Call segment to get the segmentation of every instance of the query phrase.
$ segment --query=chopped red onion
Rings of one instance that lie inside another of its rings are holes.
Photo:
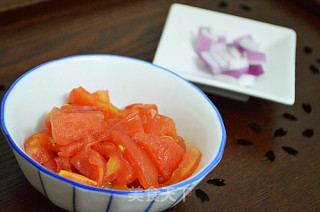
[[[245,53],[248,59],[250,65],[259,65],[266,62],[266,59],[265,54],[257,51],[252,51],[248,50],[246,51],[245,52]]]
[[[258,65],[250,65],[247,73],[251,75],[258,76],[264,73],[262,66]]]
[[[259,44],[255,42],[251,35],[244,35],[246,36],[242,36],[233,41],[233,43],[242,48],[246,50],[257,51],[259,47]]]
[[[266,57],[264,53],[263,53],[258,50],[259,44],[255,42],[252,36],[248,35],[242,36],[236,39],[231,43],[227,43],[226,38],[217,34],[213,33],[210,28],[206,27],[200,27],[199,32],[198,39],[195,50],[201,59],[205,64],[211,73],[216,75],[219,74],[228,75],[233,77],[239,80],[239,83],[245,86],[250,86],[254,82],[253,78],[260,75],[264,73],[262,66],[266,61]],[[243,77],[247,75],[249,77]]]
[[[196,47],[196,52],[199,54],[204,51],[208,51],[210,48],[213,42],[213,40],[210,35],[210,29],[208,28],[200,28],[198,37],[199,35],[198,41]]]
[[[247,73],[248,72],[248,68],[244,68],[240,69],[232,70],[228,70],[222,73],[225,74],[232,76],[236,78],[240,78],[242,75]]]

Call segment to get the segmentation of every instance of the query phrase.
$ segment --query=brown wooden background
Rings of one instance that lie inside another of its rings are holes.
[[[212,95],[208,95],[219,110],[225,123],[228,139],[223,157],[219,165],[197,187],[208,195],[209,201],[201,202],[193,191],[191,196],[170,210],[173,211],[320,211],[320,74],[320,14],[297,1],[283,0],[228,0],[224,1],[210,0],[178,0],[177,2],[266,22],[294,29],[297,33],[296,64],[296,101],[293,107],[254,98],[245,103],[231,100]],[[2,99],[6,89],[21,75],[33,67],[50,60],[72,55],[85,54],[113,54],[127,56],[152,61],[162,32],[169,8],[173,1],[163,0],[150,1],[146,0],[74,1],[64,1],[56,0],[37,3],[0,12],[0,98]],[[21,172],[12,152],[1,133],[0,138],[0,211],[63,211],[52,204],[29,184]],[[222,178],[226,186],[214,186],[205,182],[211,178]],[[255,122],[260,126],[261,131],[258,135],[248,127],[248,122]],[[265,153],[271,150],[276,155],[274,162],[265,161]],[[288,154],[281,146],[290,146],[299,152],[296,156]],[[244,146],[236,143],[237,137],[251,141],[254,145]],[[281,137],[274,137],[274,132],[281,127],[288,133]],[[292,121],[281,117],[285,113],[293,114],[298,120]],[[301,134],[307,129],[313,129],[314,135],[308,138]],[[310,113],[305,112],[302,107],[303,103],[309,104],[312,109]]]

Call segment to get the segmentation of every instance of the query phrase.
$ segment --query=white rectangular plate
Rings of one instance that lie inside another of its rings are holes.
[[[294,104],[295,98],[295,64],[296,42],[296,34],[294,30],[287,28],[257,21],[235,16],[212,11],[180,4],[173,4],[170,9],[160,41],[154,58],[153,63],[168,69],[174,72],[188,80],[211,92],[219,91],[218,94],[230,97],[238,95],[238,99],[247,100],[246,96],[252,96],[285,104],[290,105]],[[265,73],[257,78],[254,86],[250,88],[213,79],[212,76],[206,68],[194,50],[194,45],[197,39],[199,27],[210,27],[211,29],[224,34],[229,42],[240,36],[250,34],[256,42],[260,44],[260,50],[266,54],[267,62],[264,66]]]

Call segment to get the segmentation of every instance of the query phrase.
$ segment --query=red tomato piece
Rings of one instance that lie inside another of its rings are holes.
[[[122,109],[122,110],[118,108],[111,103],[108,90],[101,90],[93,93],[93,95],[95,95],[99,101],[107,105],[108,106],[104,109],[105,111],[105,115],[106,119],[115,118],[121,118],[121,119],[125,117],[131,113],[131,110]]]
[[[53,172],[57,173],[57,164],[55,160],[54,159],[54,158],[51,159],[43,163],[43,166],[49,170]]]
[[[110,159],[107,161],[105,177],[104,178],[104,186],[108,183],[114,183],[120,185],[126,185],[132,182],[136,179],[136,177],[132,168],[129,164],[128,162],[123,156],[119,148],[114,145],[115,144],[108,142],[104,142],[99,148],[99,153],[106,158]]]
[[[72,171],[72,166],[70,162],[70,159],[67,157],[55,157],[54,159],[56,163],[57,169],[56,167],[56,171],[58,174],[61,170]]]
[[[148,154],[153,161],[157,168],[161,176],[160,183],[167,181],[171,176],[172,172],[178,167],[180,161],[181,161],[184,154],[184,149],[174,141],[174,139],[168,136],[154,136],[142,133],[138,133],[133,136],[133,138],[136,142],[143,147],[143,148]]]
[[[81,105],[90,106],[94,106],[103,109],[103,111],[105,118],[109,118],[110,116],[110,103],[108,91],[96,91],[95,93],[91,93],[86,90],[82,87],[78,87],[78,88],[72,90],[69,95],[69,104]]]
[[[77,152],[81,150],[86,143],[87,145],[87,141],[86,140],[82,140],[84,141],[75,142],[68,145],[58,145],[60,146],[59,149],[58,156],[63,157],[69,157],[74,156]]]
[[[184,139],[180,136],[176,135],[172,135],[174,136],[170,136],[175,140],[175,142],[181,146],[184,150],[185,153],[186,151],[186,143]]]
[[[94,103],[96,105],[100,105],[100,107],[103,107],[104,111],[105,119],[110,118],[114,116],[112,114],[117,112],[119,109],[115,107],[115,106],[111,104],[109,94],[110,93],[106,90],[100,90],[93,93],[93,94],[96,98],[98,100],[96,101],[101,103]],[[103,106],[104,105],[106,106]]]
[[[112,103],[110,101],[109,93],[108,90],[100,90],[93,93],[93,95],[100,101],[108,105],[108,104]]]
[[[46,117],[45,121],[45,125],[47,129],[51,130],[51,116],[57,114],[75,113],[87,112],[94,111],[103,111],[103,109],[97,107],[91,106],[74,105],[66,104],[61,107],[62,108],[53,107],[53,108],[48,114]]]
[[[45,121],[45,125],[48,130],[51,130],[51,116],[54,114],[56,114],[61,110],[57,107],[53,107],[51,111],[47,114]]]
[[[97,181],[99,186],[102,186],[103,180],[105,175],[106,167],[106,162],[105,160],[98,152],[94,151],[90,151],[89,154],[89,163],[96,167],[96,168],[98,172],[98,176],[96,181]]]
[[[160,114],[156,114],[153,119],[152,118],[151,124],[149,127],[149,131],[148,133],[152,135],[162,136],[164,135],[171,136],[176,135],[176,130],[174,120],[166,116]]]
[[[82,87],[78,87],[78,88],[72,90],[69,95],[69,104],[83,105],[88,106],[93,106],[101,108],[107,112],[108,111],[109,111],[108,105],[107,103],[100,100],[97,95],[91,93],[86,90]]]
[[[116,131],[112,131],[110,135],[111,137],[111,142],[118,146],[120,145],[124,148],[122,153],[127,161],[129,162],[141,184],[145,189],[155,188],[159,188],[158,177],[158,172],[156,167],[143,149],[127,135]]]
[[[133,107],[132,108],[139,111],[139,115],[141,118],[145,133],[148,134],[157,136],[161,136],[165,135],[170,136],[176,135],[176,130],[174,121],[170,118],[160,114],[159,115],[156,107],[156,109],[151,105],[142,105],[138,104]]]
[[[105,174],[106,161],[105,160],[99,153],[89,149],[84,148],[82,151],[77,152],[77,154],[72,157],[71,157],[70,161],[73,166],[83,175],[87,177],[92,180],[96,181],[100,187],[102,184],[103,178]]]
[[[51,116],[51,123],[52,135],[53,139],[57,144],[62,145],[68,145],[76,142],[87,141],[87,142],[95,140],[102,134],[106,132],[106,126],[105,122],[103,118],[103,114],[99,111],[89,111],[91,112],[79,113],[55,114]]]
[[[55,142],[51,136],[50,136],[47,143],[47,147],[48,151],[52,152],[56,152],[56,153],[60,151],[60,149],[61,145],[59,145]]]
[[[187,151],[184,155],[182,160],[179,164],[178,168],[173,172],[171,178],[163,185],[165,186],[177,183],[186,179],[190,177],[197,168],[200,162],[202,155],[202,153],[196,147],[192,146],[190,146]]]
[[[113,119],[108,119],[106,120],[107,128],[111,128],[111,127],[121,121],[123,119],[117,118],[111,118]]]
[[[98,150],[98,151],[101,155],[107,159],[109,159],[114,151],[116,151],[116,147],[113,143],[109,142],[103,142],[100,146]]]
[[[109,129],[112,131],[119,131],[123,133],[125,133],[129,135],[133,135],[136,133],[140,132],[144,132],[143,126],[139,115],[137,113],[133,113],[127,116],[123,119],[115,124]]]
[[[33,159],[39,163],[43,165],[46,162],[55,157],[55,153],[48,150],[47,145],[47,143],[51,134],[49,130],[45,129],[40,132],[33,135],[28,138],[24,144],[24,148],[26,153],[27,154]]]
[[[154,109],[158,114],[158,109],[156,105],[154,104],[149,104],[135,103],[136,104],[132,104],[125,107],[125,109],[127,109],[136,110],[138,106],[139,107],[141,106],[144,107],[148,107],[150,109]]]

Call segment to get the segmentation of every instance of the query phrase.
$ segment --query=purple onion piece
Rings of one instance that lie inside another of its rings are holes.
[[[246,50],[257,51],[259,47],[259,44],[255,42],[251,35],[244,35],[246,36],[242,36],[238,38],[233,41],[233,44],[239,46],[244,49]]]
[[[202,28],[199,29],[199,37],[197,42],[195,51],[199,54],[204,51],[208,51],[210,48],[212,44],[212,38],[208,36],[208,33],[210,33],[210,30],[211,29],[202,27]]]
[[[262,64],[266,62],[266,58],[265,54],[261,52],[255,51],[246,50],[245,53],[248,59],[250,66],[251,64],[254,65],[258,65]]]
[[[262,66],[258,65],[250,65],[247,73],[251,75],[258,76],[264,73]]]
[[[232,76],[238,79],[239,78],[244,74],[246,74],[248,71],[248,67],[244,68],[243,68],[232,70],[224,71],[223,74],[231,75]]]
[[[263,63],[267,61],[264,53],[257,51],[258,45],[253,39],[251,35],[247,35],[239,37],[231,43],[227,43],[225,37],[212,33],[210,28],[206,27],[201,27],[199,30],[199,36],[198,40],[196,44],[195,51],[211,73],[215,75],[218,74],[228,75],[238,79],[245,74],[250,74],[252,78],[252,76],[258,76],[264,73],[262,66]]]

